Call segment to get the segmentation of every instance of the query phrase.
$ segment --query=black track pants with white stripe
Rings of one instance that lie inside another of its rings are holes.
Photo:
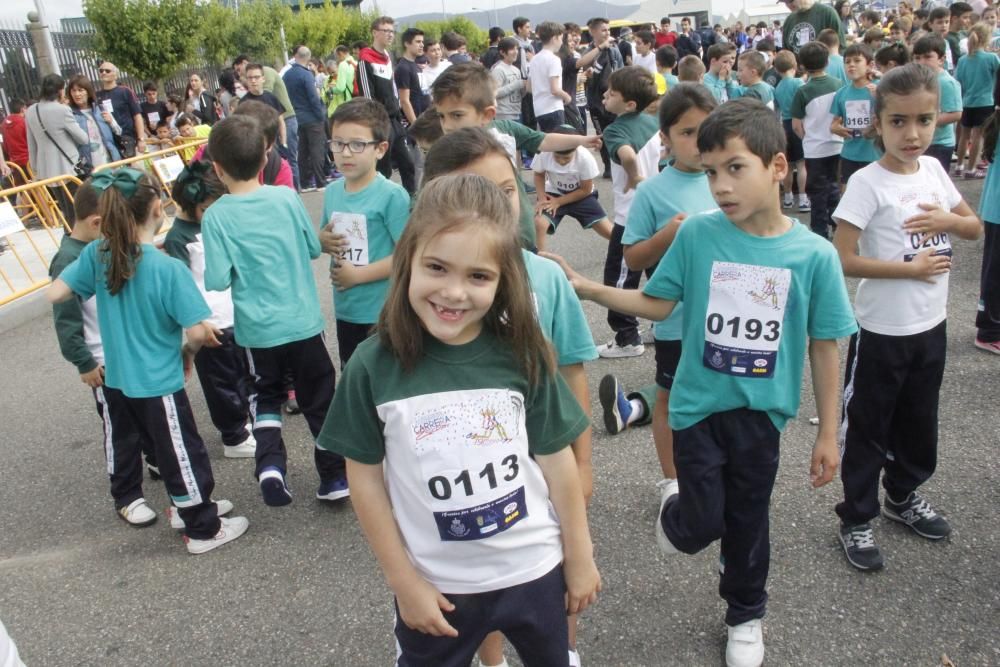
[[[937,455],[939,394],[946,358],[946,321],[927,331],[907,336],[881,335],[862,329],[851,338],[848,351],[843,414],[840,436],[842,452],[841,474],[845,500],[836,506],[836,511],[846,526],[869,522],[879,514],[878,481],[883,470],[882,485],[895,501],[901,501],[930,477],[935,470]]]
[[[154,444],[160,472],[168,494],[185,523],[185,534],[194,539],[211,539],[220,529],[216,504],[211,501],[214,480],[208,455],[198,431],[186,393],[183,389],[163,397],[129,398],[119,390],[105,386],[98,391],[105,407],[105,446],[116,507],[126,506],[142,495],[141,485],[142,477],[139,442],[144,438]],[[115,495],[116,485],[124,491],[122,496]]]

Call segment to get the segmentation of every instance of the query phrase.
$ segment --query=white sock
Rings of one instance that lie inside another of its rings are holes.
[[[631,424],[637,422],[645,417],[645,406],[642,401],[636,398],[637,399],[630,399],[629,402],[631,409],[632,409],[627,421],[627,424]]]
[[[486,665],[480,658],[479,663],[480,667],[509,667],[509,665],[505,658],[504,659],[504,660],[500,663],[494,666]]]

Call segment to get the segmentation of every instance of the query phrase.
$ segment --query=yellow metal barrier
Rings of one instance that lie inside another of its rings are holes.
[[[13,163],[7,162],[23,185],[0,190],[0,307],[44,287],[49,283],[48,270],[51,259],[58,249],[64,234],[71,230],[60,204],[72,207],[75,191],[82,181],[72,175],[65,175],[40,181],[31,181],[32,174]],[[125,166],[137,168],[147,173],[160,190],[165,200],[165,210],[168,222],[159,232],[163,235],[168,229],[177,206],[170,196],[173,182],[197,147],[206,143],[207,139],[195,139],[176,146],[101,165],[94,172]]]
[[[69,226],[59,203],[72,206],[74,189],[80,185],[80,180],[70,174],[0,190],[0,306],[48,284],[48,266]]]

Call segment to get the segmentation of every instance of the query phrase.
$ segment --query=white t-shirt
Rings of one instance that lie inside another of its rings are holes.
[[[553,153],[549,152],[542,152],[533,160],[532,169],[534,173],[542,173],[546,174],[545,188],[546,192],[563,194],[578,190],[582,181],[595,179],[600,175],[601,171],[592,153],[582,146],[578,146],[572,158],[566,165],[562,165],[557,162]]]
[[[633,65],[637,65],[643,67],[649,71],[655,76],[657,72],[655,53],[651,51],[644,56],[640,55],[635,51],[632,58],[633,62]]]
[[[534,112],[538,116],[563,110],[563,101],[551,92],[551,80],[554,76],[561,89],[562,65],[560,59],[552,51],[542,50],[528,64]]]
[[[902,229],[903,222],[923,211],[918,204],[936,204],[950,211],[963,199],[936,159],[922,155],[919,159],[919,171],[911,175],[896,174],[885,169],[875,162],[853,174],[833,216],[862,229],[859,245],[860,256],[895,262],[911,261],[916,254],[931,249],[937,254],[951,255],[952,249],[947,233],[937,234],[920,244],[921,235],[907,233]],[[913,335],[933,328],[945,319],[949,277],[946,273],[935,278],[933,283],[909,279],[862,279],[858,287],[855,300],[855,313],[861,327],[874,333],[895,336]]]
[[[436,79],[443,72],[453,64],[450,61],[442,59],[434,69],[430,65],[426,65],[420,72],[419,77],[422,91],[421,92],[426,95],[430,95],[433,84]]]

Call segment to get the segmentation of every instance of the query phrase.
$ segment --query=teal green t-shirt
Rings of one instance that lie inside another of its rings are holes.
[[[775,97],[774,90],[770,85],[763,81],[760,81],[752,85],[740,88],[740,97],[747,97],[759,100],[770,108],[774,109],[774,101]]]
[[[598,356],[590,329],[578,297],[559,265],[552,261],[522,249],[529,282],[535,302],[535,308],[541,329],[555,348],[558,365],[565,366],[594,360]]]
[[[939,113],[961,112],[963,108],[961,84],[943,69],[938,72],[939,90]],[[952,146],[956,145],[955,123],[936,127],[932,141],[932,145],[947,145]],[[990,89],[992,92],[992,83]]]
[[[671,73],[667,72],[666,74],[662,74],[666,83],[668,92],[673,87],[680,84],[679,78]]]
[[[621,243],[627,246],[649,239],[679,213],[694,214],[717,208],[704,172],[692,173],[680,171],[671,165],[652,178],[640,183],[630,209]],[[654,324],[654,339],[666,341],[680,340],[682,336],[683,306],[679,303],[668,318]]]
[[[1000,167],[995,160],[989,166],[980,201],[979,214],[981,219],[985,222],[996,224],[1000,224]]]
[[[235,339],[240,346],[251,348],[269,348],[309,338],[325,330],[310,260],[320,257],[321,249],[317,234],[298,194],[288,187],[264,185],[252,193],[240,195],[226,194],[208,208],[202,220],[202,233],[205,250],[205,289],[220,291],[231,286],[235,315]]]
[[[874,99],[867,87],[858,88],[851,83],[840,89],[836,94],[831,105],[831,113],[836,117],[840,117],[845,128],[852,131],[853,137],[845,138],[841,154],[842,158],[858,162],[872,162],[880,159],[881,153],[875,146],[873,140],[864,137],[870,126]]]
[[[198,289],[187,267],[179,260],[169,257],[150,244],[143,244],[134,274],[117,294],[111,295],[106,286],[106,266],[98,250],[103,241],[94,241],[85,248],[78,259],[64,270],[59,277],[84,300],[96,295],[98,320],[105,356],[105,383],[132,398],[145,398],[166,396],[183,389],[184,379],[181,352],[183,329],[189,328],[210,317],[212,313]]]
[[[808,337],[829,340],[848,336],[857,330],[838,255],[831,244],[794,220],[790,230],[775,238],[749,235],[730,222],[721,211],[702,213],[687,220],[643,291],[652,297],[685,302],[681,358],[670,398],[670,426],[676,430],[688,428],[713,413],[742,408],[766,411],[779,431],[798,411]]]
[[[829,76],[839,79],[842,85],[850,83],[845,70],[843,57],[839,54],[830,54],[825,72]]]
[[[375,179],[360,192],[347,193],[344,178],[329,185],[325,189],[321,228],[333,224],[338,232],[346,235],[351,244],[348,255],[335,261],[349,261],[358,266],[368,265],[391,255],[402,233],[409,215],[410,198],[405,189],[377,173]],[[389,283],[387,279],[357,285],[346,290],[333,290],[335,316],[337,320],[358,324],[374,324],[378,318],[388,292]]]
[[[775,100],[781,112],[782,120],[792,120],[791,110],[792,104],[796,91],[804,85],[803,80],[795,77],[786,77],[781,80],[775,90]]]
[[[997,71],[1000,67],[1000,59],[995,53],[979,50],[973,54],[965,55],[959,59],[954,76],[961,86],[963,108],[994,107],[993,92]]]
[[[708,88],[715,98],[718,103],[723,103],[739,96],[739,86],[731,78],[724,80],[720,79],[711,72],[706,72],[703,78],[703,85]]]

